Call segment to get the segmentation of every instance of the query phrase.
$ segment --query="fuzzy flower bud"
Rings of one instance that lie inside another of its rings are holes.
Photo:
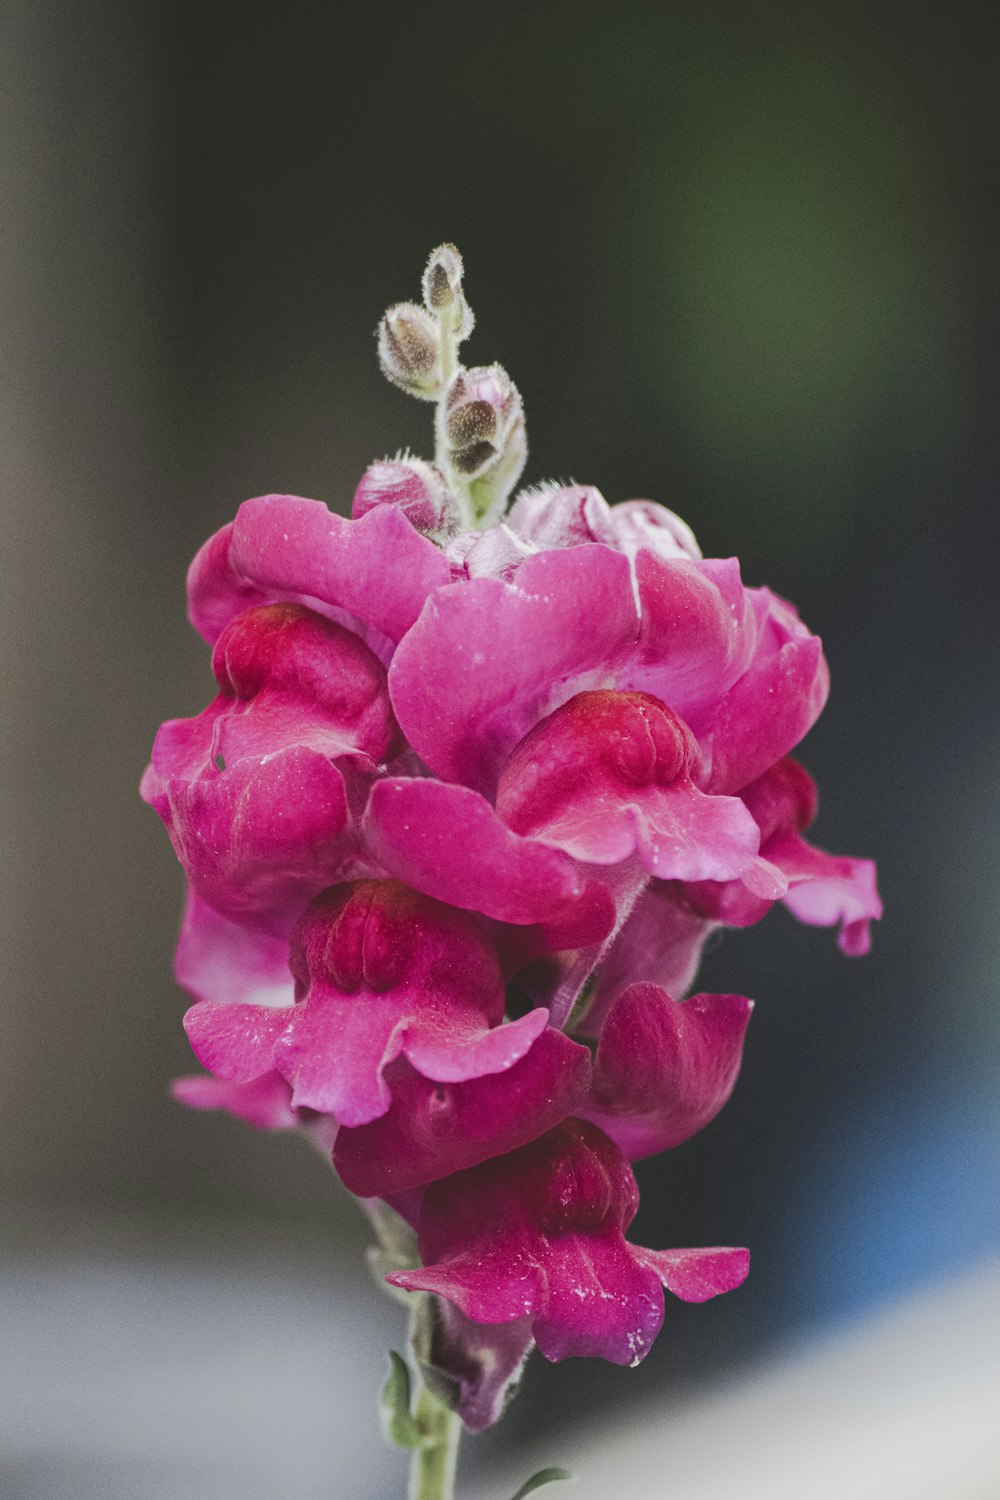
[[[430,312],[449,318],[455,337],[460,341],[468,337],[474,326],[474,317],[464,298],[462,283],[464,269],[462,257],[454,245],[446,243],[436,249],[430,256],[423,278],[424,304]]]
[[[522,398],[503,366],[497,365],[458,371],[451,384],[443,408],[443,432],[449,465],[456,474],[469,483],[473,509],[480,522],[500,509],[519,478],[527,453]]]
[[[406,392],[423,399],[436,399],[439,393],[440,381],[439,333],[435,319],[417,304],[403,303],[390,308],[381,321],[378,331],[378,350],[381,367],[386,377]]]

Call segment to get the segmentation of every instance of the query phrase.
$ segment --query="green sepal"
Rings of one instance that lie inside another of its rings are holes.
[[[389,1353],[390,1371],[380,1396],[380,1412],[384,1435],[389,1442],[401,1448],[415,1448],[420,1446],[422,1441],[421,1429],[411,1411],[411,1384],[409,1368],[401,1356],[392,1349]]]
[[[511,1500],[524,1500],[538,1489],[547,1484],[558,1482],[571,1482],[575,1477],[568,1471],[559,1467],[550,1467],[537,1472],[518,1490]]]

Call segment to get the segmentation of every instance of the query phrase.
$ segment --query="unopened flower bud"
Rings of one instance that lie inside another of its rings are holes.
[[[454,336],[460,341],[468,337],[474,325],[474,317],[465,300],[462,287],[463,269],[462,257],[454,245],[446,243],[432,252],[423,276],[423,292],[425,305],[429,311],[448,318]]]
[[[378,506],[389,505],[399,508],[416,529],[432,535],[452,532],[458,524],[455,503],[440,472],[428,462],[408,457],[371,464],[358,485],[354,496],[352,513],[355,520]]]
[[[428,312],[414,304],[403,303],[390,308],[380,323],[378,331],[378,350],[381,367],[387,378],[407,392],[423,399],[436,399],[439,392],[439,336],[436,321]]]
[[[445,408],[445,431],[451,463],[457,472],[468,478],[479,476],[499,459],[518,420],[522,418],[520,395],[504,369],[498,365],[458,372],[449,390]]]

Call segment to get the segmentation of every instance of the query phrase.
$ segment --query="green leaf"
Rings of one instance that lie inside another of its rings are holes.
[[[518,1490],[511,1500],[524,1500],[542,1486],[550,1483],[572,1481],[574,1477],[570,1472],[558,1467],[550,1467],[536,1473]]]
[[[402,1448],[414,1448],[420,1445],[422,1437],[420,1428],[411,1412],[411,1397],[410,1374],[407,1364],[396,1351],[389,1351],[390,1371],[380,1397],[380,1412],[384,1433],[388,1441]]]

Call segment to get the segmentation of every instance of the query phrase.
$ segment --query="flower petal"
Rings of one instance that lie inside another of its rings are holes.
[[[184,1018],[184,1027],[198,1062],[218,1077],[230,1082],[249,1082],[272,1070],[275,1044],[293,1019],[297,1007],[271,1007],[243,1004],[221,1004],[213,1002],[200,1002],[189,1009]]]
[[[294,988],[289,966],[289,947],[287,939],[239,926],[212,909],[189,886],[175,961],[175,974],[179,984],[197,999],[229,1003],[240,1002],[268,1006],[289,1006],[294,999]]]
[[[506,827],[483,796],[469,788],[427,779],[389,778],[374,784],[362,826],[362,837],[369,852],[389,874],[439,900],[508,923],[524,925],[571,918],[571,908],[585,893],[585,879],[565,854],[532,840],[520,838]]]
[[[390,691],[397,717],[411,745],[439,778],[466,783],[489,794],[506,757],[540,717],[550,710],[553,691],[564,691],[567,680],[611,670],[637,636],[638,625],[628,559],[601,546],[591,545],[527,557],[511,584],[483,578],[437,590],[397,651],[390,672]]]
[[[657,1274],[634,1258],[620,1231],[601,1234],[569,1233],[550,1241],[545,1264],[547,1294],[544,1313],[536,1316],[532,1330],[542,1356],[553,1362],[572,1356],[599,1357],[620,1365],[637,1365],[645,1356],[662,1327],[664,1312],[663,1292]]]
[[[678,1003],[656,985],[635,982],[612,1004],[602,1030],[597,1052],[590,1103],[579,1112],[609,1135],[631,1161],[674,1147],[700,1130],[720,1111],[732,1092],[741,1065],[743,1041],[753,1002],[737,995],[698,994]]]
[[[233,1082],[206,1075],[194,1075],[173,1080],[170,1092],[175,1099],[191,1108],[202,1110],[223,1110],[258,1129],[273,1130],[296,1128],[299,1118],[290,1103],[291,1092],[287,1082],[274,1070],[247,1082]]]
[[[506,1071],[451,1084],[434,1083],[403,1063],[394,1064],[388,1076],[392,1091],[392,1105],[387,1113],[364,1127],[340,1130],[334,1153],[334,1164],[349,1190],[363,1197],[387,1195],[434,1181],[526,1144],[572,1114],[585,1097],[590,1069],[589,1051],[551,1028],[543,1032],[525,1055]]]
[[[683,1301],[699,1303],[736,1288],[746,1279],[749,1269],[749,1252],[744,1248],[717,1248],[653,1251],[640,1247],[632,1247],[633,1254],[658,1275],[666,1289]]]
[[[189,615],[196,629],[212,644],[231,619],[252,604],[287,599],[344,611],[396,643],[416,619],[429,593],[450,580],[450,569],[440,549],[416,531],[397,507],[380,505],[354,522],[334,514],[321,502],[290,495],[266,495],[243,503],[233,524],[215,535],[196,557],[189,574]]]

